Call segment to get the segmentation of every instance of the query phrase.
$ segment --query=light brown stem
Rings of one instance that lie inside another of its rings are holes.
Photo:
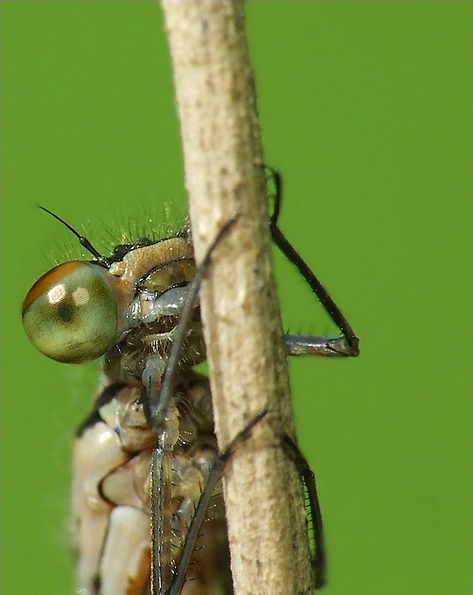
[[[217,436],[221,449],[264,407],[271,413],[254,428],[249,439],[237,448],[225,470],[225,496],[235,593],[239,595],[295,595],[313,592],[305,513],[300,479],[280,446],[281,432],[293,434],[288,378],[282,328],[271,265],[268,204],[266,195],[260,132],[257,116],[253,74],[249,59],[242,2],[225,0],[162,0],[172,58],[185,164],[186,184],[190,199],[190,212],[196,260],[200,261],[221,228],[236,214],[239,218],[215,250],[200,295],[211,381]]]

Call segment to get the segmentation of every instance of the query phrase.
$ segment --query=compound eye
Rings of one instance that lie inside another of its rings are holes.
[[[117,325],[117,307],[112,289],[106,278],[107,271],[98,265],[80,261],[72,261],[55,267],[40,278],[29,291],[23,305],[22,315],[25,332],[32,344],[42,353],[52,359],[66,363],[78,363],[94,359],[104,354],[115,340]]]

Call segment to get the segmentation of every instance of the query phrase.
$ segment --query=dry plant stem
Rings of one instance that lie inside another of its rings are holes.
[[[253,75],[249,59],[242,2],[225,0],[162,0],[173,65],[185,163],[186,183],[190,198],[190,212],[196,257],[199,262],[221,228],[237,213],[239,218],[215,250],[200,295],[211,380],[217,437],[222,450],[260,409],[267,408],[271,413],[252,430],[250,437],[236,449],[225,470],[225,495],[235,595],[293,595],[313,592],[305,514],[300,480],[280,445],[280,432],[293,434],[287,369],[282,337],[282,328],[271,267],[268,212],[259,126],[257,119]]]

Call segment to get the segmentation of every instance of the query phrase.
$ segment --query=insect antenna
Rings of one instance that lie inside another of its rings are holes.
[[[107,268],[111,267],[108,261],[104,256],[103,257],[87,238],[78,233],[73,227],[57,215],[43,206],[39,205],[39,208],[49,214],[61,223],[70,231],[77,237],[81,245],[96,258],[99,264]]]

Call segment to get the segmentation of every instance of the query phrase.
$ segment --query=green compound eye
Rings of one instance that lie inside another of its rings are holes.
[[[72,261],[55,267],[40,278],[30,290],[24,302],[22,313],[25,332],[32,344],[42,353],[52,359],[66,363],[79,363],[94,359],[104,354],[113,343],[116,335],[117,323],[117,308],[112,288],[106,279],[107,271],[97,265],[80,261]]]

